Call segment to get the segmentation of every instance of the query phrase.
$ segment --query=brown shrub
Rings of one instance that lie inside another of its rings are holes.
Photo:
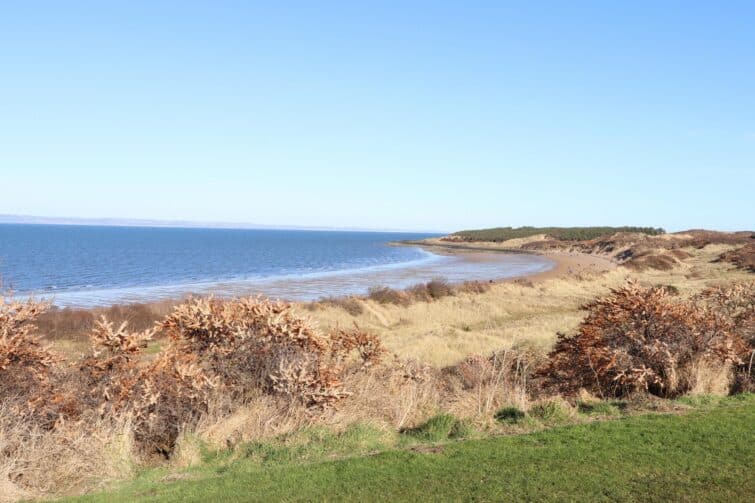
[[[679,262],[672,256],[659,253],[649,253],[647,254],[636,255],[624,263],[623,265],[631,269],[640,271],[648,269],[665,270],[672,270]]]
[[[117,328],[103,317],[96,324],[91,334],[92,348],[89,355],[79,362],[79,372],[73,376],[78,379],[78,387],[82,392],[79,398],[85,409],[96,413],[96,417],[116,421],[127,414],[133,423],[134,439],[141,452],[148,455],[155,454],[169,455],[181,428],[197,421],[206,408],[210,393],[216,386],[211,377],[204,375],[194,355],[179,353],[171,349],[160,354],[156,360],[148,362],[140,357],[141,351],[154,336],[155,328],[136,333],[126,329],[128,324],[124,322]]]
[[[704,290],[696,296],[696,300],[703,302],[719,313],[725,316],[733,325],[733,330],[747,341],[751,346],[755,346],[755,281],[734,283],[726,286],[711,287]]]
[[[118,324],[125,322],[134,330],[141,331],[150,329],[165,316],[174,303],[167,301],[147,304],[141,303],[135,303],[118,305],[114,305],[104,309],[97,310],[100,315]]]
[[[168,350],[153,363],[136,374],[136,381],[132,380],[129,374],[124,391],[128,392],[124,409],[133,416],[135,425],[134,434],[135,440],[141,451],[147,454],[160,454],[167,458],[172,454],[177,439],[182,429],[192,428],[207,410],[212,394],[222,392],[216,379],[206,374],[197,357],[193,355],[182,355]]]
[[[371,287],[368,292],[368,298],[382,304],[391,304],[403,306],[406,306],[410,304],[410,298],[408,294],[385,286],[379,286],[375,287]]]
[[[352,350],[357,350],[365,361],[376,359],[380,351],[379,340],[356,329],[350,331],[336,330],[325,334],[294,312],[290,304],[251,298],[243,298],[230,301],[211,299],[195,299],[176,307],[162,324],[162,330],[170,337],[173,352],[196,355],[208,375],[216,376],[227,389],[235,395],[242,396],[248,390],[254,389],[288,396],[309,406],[324,406],[344,397],[341,376],[347,359]]]
[[[468,281],[455,286],[456,291],[461,293],[480,294],[489,291],[492,283],[483,281]]]
[[[142,332],[132,332],[126,329],[128,323],[124,322],[117,328],[103,316],[98,320],[90,334],[91,347],[89,352],[78,364],[80,387],[86,391],[83,399],[91,409],[96,409],[101,416],[114,413],[130,407],[135,399],[136,388],[145,384],[139,377],[143,366],[139,358],[141,351],[154,336],[155,329]]]
[[[35,323],[39,315],[47,309],[49,305],[29,300],[21,303],[0,295],[0,400],[5,404],[10,404],[20,414],[32,414],[35,420],[49,426],[59,419],[55,409],[66,405],[66,399],[56,395],[55,382],[53,375],[55,364],[61,359],[41,345]]]
[[[48,305],[30,300],[23,302],[19,302],[0,297],[0,369],[3,373],[3,377],[0,381],[0,385],[20,389],[25,388],[24,382],[28,380],[33,386],[47,381],[49,368],[55,363],[56,359],[50,351],[42,347],[38,337],[35,322],[39,315],[47,309]],[[19,386],[9,384],[11,380]]]
[[[97,320],[104,316],[110,321],[118,325],[127,322],[129,327],[134,330],[141,331],[151,328],[166,315],[173,303],[169,301],[150,303],[137,303],[87,309],[61,308],[52,307],[40,315],[37,320],[37,325],[40,333],[49,339],[86,339],[94,328]]]
[[[426,283],[421,283],[412,286],[406,289],[405,292],[409,297],[412,302],[431,302],[433,299],[429,292]]]
[[[755,390],[755,377],[753,373],[755,360],[755,282],[742,282],[722,287],[714,287],[706,289],[696,296],[696,300],[705,303],[712,309],[723,316],[731,323],[733,332],[744,340],[748,347],[749,354],[744,355],[742,364],[737,368],[733,390],[738,392]]]
[[[531,376],[540,359],[535,351],[510,349],[497,352],[487,357],[479,355],[472,355],[453,366],[443,369],[446,384],[455,401],[466,397],[466,407],[472,406],[478,415],[492,417],[492,412],[503,406],[516,406],[522,409],[526,408],[528,397],[533,390]],[[469,402],[469,398],[473,398],[473,404]],[[464,410],[457,413],[465,414]]]
[[[70,308],[60,309],[54,307],[40,315],[37,321],[39,332],[49,339],[54,339],[63,338],[72,339],[85,338],[89,332],[93,329],[97,318],[93,312],[89,310],[71,309]]]
[[[455,294],[455,288],[451,285],[443,278],[435,278],[428,282],[417,284],[405,290],[405,293],[411,301],[430,302],[447,296],[451,296]]]
[[[364,313],[364,309],[363,305],[356,297],[329,297],[320,300],[319,302],[323,304],[341,308],[342,309],[352,316],[358,316]]]
[[[723,232],[699,230],[688,230],[677,233],[667,234],[661,237],[634,232],[620,232],[596,238],[576,241],[568,240],[550,239],[526,243],[520,247],[526,250],[566,250],[597,254],[610,254],[621,261],[627,260],[633,256],[649,253],[655,254],[670,250],[677,250],[688,247],[703,248],[710,244],[740,245],[751,243],[754,235],[751,231],[735,232]],[[679,259],[685,258],[683,253],[673,253]]]
[[[748,243],[748,244],[740,248],[723,253],[716,258],[715,262],[728,262],[735,265],[736,267],[755,274],[755,243]]]
[[[637,390],[646,390],[653,394],[664,397],[677,396],[699,386],[695,381],[695,368],[725,366],[741,363],[747,346],[734,331],[731,321],[698,302],[676,300],[670,297],[666,289],[641,287],[632,281],[622,288],[613,290],[610,295],[584,306],[589,313],[574,336],[560,334],[554,350],[549,354],[549,362],[539,373],[546,378],[545,385],[567,394],[573,394],[583,388],[598,393],[602,396],[623,396]]]
[[[434,300],[436,300],[446,296],[450,296],[454,294],[454,290],[445,279],[441,278],[436,278],[426,283],[425,286],[430,297]]]
[[[368,366],[379,362],[385,352],[379,338],[373,334],[362,331],[355,323],[353,330],[335,329],[329,333],[332,343],[332,350],[337,353],[345,356],[353,352],[357,353],[363,366]]]
[[[131,331],[125,321],[117,325],[103,317],[95,322],[90,334],[91,350],[74,365],[55,365],[59,360],[40,345],[35,333],[34,321],[46,306],[32,302],[22,303],[4,302],[0,305],[0,397],[4,405],[15,404],[19,415],[33,418],[33,423],[52,432],[61,419],[115,422],[128,415],[132,424],[134,441],[142,453],[170,456],[181,430],[193,428],[207,411],[211,400],[227,395],[229,402],[242,403],[247,396],[274,395],[305,407],[322,409],[350,394],[342,385],[345,369],[353,373],[379,361],[382,351],[379,339],[356,328],[322,332],[294,312],[289,304],[249,298],[225,301],[208,298],[191,300],[179,306],[157,327],[139,331]],[[158,329],[168,336],[168,347],[153,359],[145,358],[141,353]]]
[[[725,244],[729,245],[744,244],[750,242],[755,236],[752,231],[724,232],[699,229],[694,229],[679,232],[675,234],[681,235],[686,237],[682,239],[682,246],[691,246],[697,248],[703,248],[710,244]]]

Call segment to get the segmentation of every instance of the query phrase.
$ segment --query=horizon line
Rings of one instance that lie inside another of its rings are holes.
[[[244,222],[207,221],[149,219],[110,217],[99,218],[89,217],[54,217],[34,215],[0,214],[0,224],[53,225],[119,227],[174,228],[257,230],[291,230],[316,231],[383,232],[435,234],[448,234],[449,231],[400,229],[392,228],[375,228],[352,226],[312,226],[263,224]]]

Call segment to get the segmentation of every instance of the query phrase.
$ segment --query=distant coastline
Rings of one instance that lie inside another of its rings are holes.
[[[269,230],[283,230],[365,232],[388,232],[412,234],[418,233],[443,235],[445,232],[434,230],[420,230],[385,228],[353,227],[276,225],[241,222],[207,221],[173,220],[145,219],[113,218],[59,217],[52,217],[29,215],[0,214],[0,224],[47,225],[126,227],[188,228],[211,229]]]
[[[193,294],[213,294],[223,297],[259,294],[290,300],[313,300],[321,297],[363,295],[373,286],[402,288],[441,277],[453,283],[527,276],[553,268],[553,262],[533,254],[465,253],[417,246],[395,247],[385,245],[407,238],[419,243],[430,234],[378,233],[345,231],[313,232],[308,230],[83,226],[0,224],[0,276],[16,295],[33,295],[51,299],[58,306],[86,306],[151,301]]]
[[[412,246],[424,248],[429,248],[435,251],[439,249],[451,252],[468,252],[472,251],[517,254],[542,255],[539,251],[524,250],[517,248],[497,247],[477,245],[468,243],[445,243],[433,238],[418,240],[404,240],[388,243],[393,246]]]

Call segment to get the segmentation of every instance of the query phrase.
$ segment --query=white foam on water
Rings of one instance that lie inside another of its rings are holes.
[[[528,275],[548,270],[554,266],[553,262],[541,256],[524,254],[478,253],[472,258],[463,254],[457,255],[439,255],[422,250],[422,258],[406,262],[378,265],[361,268],[239,279],[187,282],[169,285],[69,291],[40,295],[35,297],[47,300],[60,307],[83,307],[104,306],[120,303],[144,302],[183,297],[190,294],[205,295],[211,294],[222,297],[260,294],[273,298],[307,301],[329,296],[362,295],[372,286],[385,286],[393,288],[405,288],[414,284],[441,277],[452,283],[474,280],[493,280]]]

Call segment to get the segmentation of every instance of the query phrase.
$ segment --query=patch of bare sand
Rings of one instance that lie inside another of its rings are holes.
[[[562,278],[584,274],[602,273],[614,269],[618,266],[617,262],[606,256],[573,252],[549,251],[547,252],[526,252],[526,253],[544,257],[555,263],[551,269],[544,271],[501,280],[506,282],[517,281],[524,279],[535,281],[558,278]],[[456,255],[463,255],[467,261],[490,260],[491,253],[508,253],[526,243],[548,239],[544,234],[530,238],[514,239],[499,243],[476,242],[472,243],[450,243],[435,239],[425,240],[429,244],[428,249],[437,254]]]
[[[549,279],[573,277],[588,274],[598,274],[613,270],[619,265],[616,262],[604,256],[590,255],[581,253],[559,252],[548,252],[540,254],[554,262],[554,267],[549,270],[525,276],[524,277],[530,280],[540,281]],[[505,281],[515,281],[514,277]]]

